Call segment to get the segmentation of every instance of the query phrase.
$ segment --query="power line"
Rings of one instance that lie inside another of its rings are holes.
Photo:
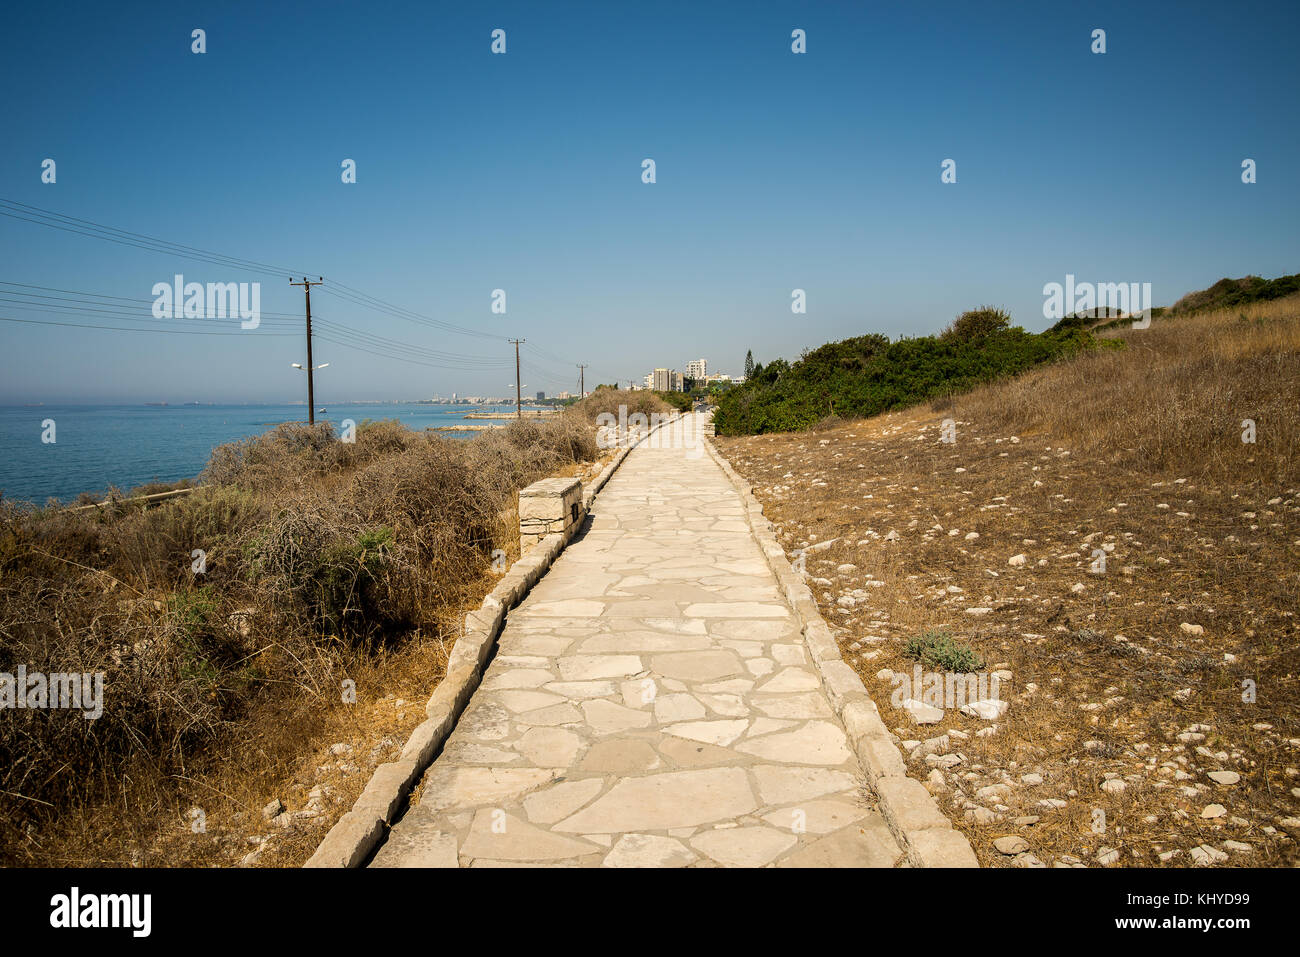
[[[6,199],[0,197],[0,216],[125,246],[267,275],[303,274],[303,271],[187,245]],[[499,361],[490,356],[459,355],[413,345],[336,323],[329,330],[339,339],[320,337],[334,344],[384,357],[439,368],[462,368],[468,365],[481,369],[497,368]],[[505,337],[425,315],[391,303],[336,280],[321,280],[322,293],[381,314],[452,333],[490,340],[498,340]],[[5,283],[13,286],[125,302],[149,302],[122,297],[83,293],[31,284]],[[88,302],[66,308],[87,311],[109,304]],[[46,303],[19,303],[24,308],[53,311]],[[560,363],[565,362],[553,353],[530,346],[538,354]],[[508,340],[516,345],[517,380],[520,366],[518,347],[524,340]],[[58,301],[56,297],[13,292],[33,298]],[[128,321],[141,321],[124,312],[104,312],[104,314],[125,316]],[[269,320],[290,317],[288,313],[266,313]],[[71,323],[41,322],[48,325],[76,325]],[[411,355],[392,355],[395,350],[407,351]],[[562,381],[553,371],[546,376]],[[445,367],[441,362],[455,363]],[[93,326],[108,329],[119,327]]]
[[[0,316],[0,321],[56,326],[97,329],[124,332],[146,332],[167,334],[233,336],[241,335],[244,330],[232,329],[224,332],[183,329],[137,328],[45,320],[27,319],[12,317]],[[297,333],[278,333],[272,332],[264,334],[271,336],[291,336]]]

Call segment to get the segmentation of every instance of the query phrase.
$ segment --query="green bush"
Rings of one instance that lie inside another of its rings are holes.
[[[308,601],[315,609],[321,623],[336,635],[364,635],[385,619],[379,587],[392,549],[392,530],[386,527],[365,529],[355,539],[338,541],[325,548],[320,555],[319,562],[310,575]]]
[[[978,671],[983,668],[984,662],[970,646],[954,639],[950,633],[940,630],[932,630],[909,638],[903,653],[905,657],[918,661],[925,666],[951,673],[966,673]]]
[[[675,410],[685,412],[690,410],[692,406],[692,399],[690,394],[683,392],[672,392],[656,391],[655,394],[657,396]]]
[[[714,423],[719,434],[734,435],[805,430],[832,416],[845,419],[862,418],[962,391],[1094,348],[1098,343],[1084,328],[1054,328],[1038,335],[1006,324],[1010,318],[1000,310],[986,308],[962,314],[943,335],[901,339],[893,343],[884,335],[872,334],[827,344],[804,354],[793,365],[780,358],[755,369],[752,378],[718,397]]]
[[[1223,278],[1207,289],[1186,294],[1169,309],[1172,315],[1183,315],[1221,308],[1236,307],[1251,303],[1272,300],[1290,295],[1300,290],[1300,274],[1291,274],[1268,280],[1257,276],[1249,276],[1238,279]]]
[[[940,340],[951,342],[972,342],[1007,330],[1010,326],[1011,316],[1004,310],[990,306],[985,306],[978,309],[966,311],[957,317],[951,325],[940,334]]]

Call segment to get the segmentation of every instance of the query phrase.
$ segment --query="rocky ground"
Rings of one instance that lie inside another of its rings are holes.
[[[920,408],[820,431],[718,440],[719,448],[754,487],[796,568],[800,562],[848,660],[865,680],[916,777],[932,792],[987,866],[1276,866],[1300,862],[1300,736],[1295,614],[1300,556],[1300,490],[1244,481],[1238,487],[1116,467],[1040,436],[1000,434],[958,417],[954,443],[941,441],[942,423],[955,413]],[[908,637],[942,628],[982,656],[982,671],[1000,678],[1000,699],[1010,705],[976,714],[891,704],[898,674],[912,675],[915,662],[903,655]]]

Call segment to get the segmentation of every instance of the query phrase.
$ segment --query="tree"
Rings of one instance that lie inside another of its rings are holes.
[[[970,342],[1005,330],[1010,326],[1011,317],[1006,311],[991,306],[984,306],[978,309],[970,310],[959,315],[949,327],[942,332],[939,338],[944,341],[953,342]]]
[[[747,380],[754,374],[754,361],[752,353],[752,350],[748,350],[746,355],[744,367],[744,375]]]

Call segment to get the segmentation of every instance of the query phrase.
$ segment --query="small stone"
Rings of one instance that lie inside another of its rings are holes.
[[[1013,835],[1000,837],[994,840],[993,844],[996,850],[1005,855],[1009,856],[1013,856],[1028,850],[1030,845],[1024,838]]]
[[[1212,780],[1221,785],[1228,786],[1236,785],[1240,780],[1240,774],[1233,771],[1211,771],[1207,776]]]
[[[279,815],[285,809],[279,798],[274,799],[263,808],[261,813],[264,820],[270,821]]]
[[[989,721],[998,719],[1005,714],[1009,707],[1009,702],[996,699],[985,699],[972,702],[961,707],[961,712],[967,716],[976,717]]]
[[[1199,636],[1203,634],[1205,629],[1202,626],[1185,622],[1180,624],[1180,630],[1185,634],[1192,636]]]
[[[1115,849],[1107,847],[1101,847],[1095,858],[1096,862],[1105,866],[1116,863],[1119,859],[1119,851]]]
[[[1203,819],[1213,819],[1221,817],[1227,814],[1226,808],[1220,804],[1214,803],[1206,806],[1201,813],[1200,817]]]
[[[902,708],[908,712],[917,724],[932,724],[940,722],[943,718],[943,711],[915,699],[909,698],[902,702]]]
[[[1228,855],[1209,845],[1204,844],[1190,850],[1190,854],[1195,864],[1199,866],[1207,866],[1215,863],[1219,863],[1228,859]]]

